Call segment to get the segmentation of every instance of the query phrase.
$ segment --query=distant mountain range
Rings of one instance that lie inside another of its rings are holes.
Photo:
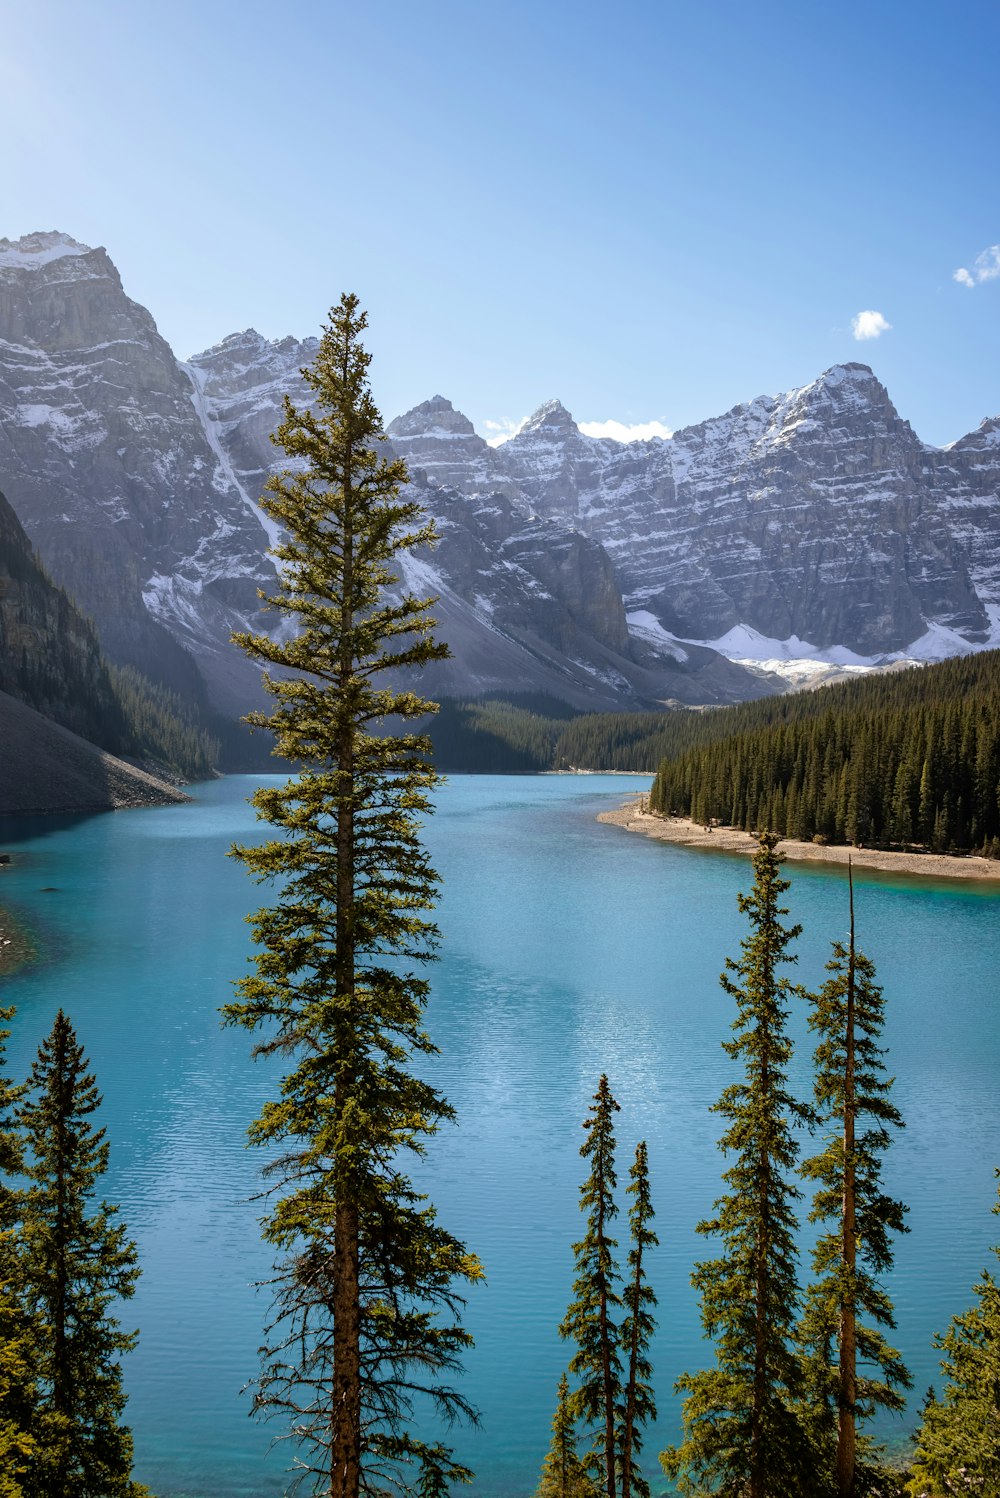
[[[942,450],[921,443],[868,367],[849,363],[786,395],[762,397],[672,436],[628,444],[584,436],[559,402],[548,402],[502,447],[490,447],[448,400],[435,396],[389,424],[389,440],[410,465],[413,489],[439,523],[440,547],[408,562],[408,582],[441,595],[437,615],[455,658],[426,673],[429,693],[544,692],[583,710],[726,701],[783,689],[787,679],[855,668],[901,653],[931,659],[1000,640],[1000,418]],[[273,587],[272,527],[256,501],[281,455],[269,443],[285,395],[306,402],[299,369],[313,358],[316,340],[269,342],[251,329],[182,364],[159,335],[150,313],[127,297],[111,258],[59,232],[0,241],[0,484],[48,570],[94,619],[107,653],[233,718],[258,698],[257,670],[228,643],[231,629],[264,625],[256,589]]]

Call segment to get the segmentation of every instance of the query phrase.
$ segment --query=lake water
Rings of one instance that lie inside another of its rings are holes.
[[[489,1285],[473,1291],[466,1321],[477,1337],[462,1388],[483,1412],[481,1429],[452,1434],[459,1455],[478,1472],[474,1493],[507,1498],[532,1492],[547,1444],[557,1381],[569,1353],[556,1334],[573,1279],[570,1243],[580,1235],[581,1123],[603,1069],[619,1101],[619,1167],[623,1186],[637,1139],[647,1138],[661,1247],[650,1266],[661,1323],[653,1355],[661,1416],[644,1446],[654,1478],[656,1451],[679,1434],[674,1378],[709,1362],[688,1277],[694,1260],[713,1251],[693,1230],[719,1191],[718,1119],[707,1111],[736,1070],[719,1049],[733,1015],[717,976],[746,931],[735,897],[751,880],[746,860],[661,845],[595,822],[596,812],[619,801],[636,782],[599,777],[455,777],[443,790],[426,838],[444,882],[438,917],[445,939],[427,1024],[441,1051],[431,1073],[459,1116],[432,1144],[423,1180],[445,1224],[481,1255]],[[4,1001],[18,1004],[10,1050],[13,1075],[24,1074],[59,1005],[70,1014],[102,1088],[113,1155],[105,1186],[140,1245],[143,1280],[123,1319],[143,1333],[126,1369],[139,1476],[162,1498],[267,1498],[284,1492],[288,1450],[268,1451],[274,1430],[251,1419],[241,1386],[253,1375],[267,1295],[252,1288],[270,1269],[257,1233],[257,1157],[244,1148],[244,1129],[273,1090],[274,1074],[250,1061],[247,1035],[219,1028],[218,1013],[249,954],[245,915],[260,899],[242,868],[224,855],[232,840],[252,836],[251,778],[232,777],[198,788],[193,806],[4,825],[0,842],[18,855],[0,879],[0,898],[33,928],[44,960],[3,985]],[[1000,1227],[991,1213],[1000,1146],[1000,900],[976,885],[931,885],[859,873],[856,883],[859,945],[873,958],[889,1001],[886,1041],[906,1130],[889,1154],[888,1187],[909,1202],[911,1234],[899,1241],[893,1284],[900,1345],[914,1374],[914,1408],[938,1370],[930,1339],[965,1304]],[[821,981],[831,939],[846,934],[846,883],[842,872],[790,868],[792,918],[803,923],[798,979],[813,987]],[[810,1082],[807,1042],[797,1049],[793,1078],[804,1095]],[[894,1421],[884,1431],[898,1440],[910,1422]]]

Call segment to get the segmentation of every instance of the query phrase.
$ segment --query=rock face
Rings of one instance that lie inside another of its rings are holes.
[[[672,436],[627,445],[584,436],[558,401],[542,406],[513,439],[494,452],[488,479],[541,515],[561,519],[601,542],[614,562],[629,612],[650,613],[669,633],[695,640],[716,640],[740,622],[781,641],[795,636],[821,649],[839,645],[867,656],[900,650],[924,634],[931,623],[961,633],[972,644],[986,640],[990,625],[986,606],[1000,601],[1000,423],[990,423],[944,452],[925,446],[897,414],[884,388],[865,365],[851,364],[831,369],[810,385],[780,397],[763,397]],[[419,429],[419,406],[391,428],[395,447],[434,474],[454,448],[437,455],[433,431]],[[466,492],[477,492],[484,479],[479,458],[464,477],[451,462],[448,481]]]
[[[614,568],[603,546],[562,523],[531,516],[500,492],[473,498],[432,484],[417,470],[412,484],[422,505],[435,520],[440,540],[434,551],[421,551],[406,562],[405,580],[415,593],[437,596],[438,633],[452,648],[454,660],[428,668],[421,688],[432,695],[473,696],[493,691],[547,693],[583,710],[604,711],[673,699],[687,703],[721,702],[769,690],[751,682],[746,673],[712,651],[658,646],[630,634]]]
[[[300,371],[314,360],[318,339],[268,341],[251,328],[243,333],[231,335],[220,344],[191,359],[186,367],[200,394],[201,413],[213,447],[220,447],[247,501],[257,502],[268,476],[283,458],[270,439],[282,417],[285,394],[298,406],[308,405],[309,393]]]
[[[549,691],[580,706],[613,707],[664,701],[713,702],[777,689],[706,647],[741,625],[807,653],[848,649],[870,658],[905,649],[931,632],[945,650],[973,648],[1000,630],[1000,418],[943,450],[925,446],[896,412],[884,388],[864,365],[846,364],[785,395],[762,397],[666,438],[628,444],[585,437],[558,400],[543,405],[512,440],[492,449],[442,395],[424,402],[389,424],[389,443],[409,463],[414,490],[439,523],[440,547],[406,563],[412,585],[441,596],[438,612],[456,658],[428,672],[427,690],[471,695],[484,690]],[[108,254],[56,233],[0,242],[0,482],[47,567],[95,619],[107,652],[235,716],[260,694],[256,669],[228,643],[231,629],[262,626],[256,589],[271,590],[275,574],[266,553],[277,533],[258,506],[261,488],[284,456],[270,444],[286,392],[300,406],[310,395],[299,371],[314,358],[316,340],[267,340],[250,328],[183,364],[177,361],[146,311],[128,298]]]
[[[0,482],[49,571],[96,622],[108,653],[182,689],[194,690],[197,677],[190,651],[220,706],[241,708],[256,677],[227,642],[230,629],[244,626],[258,611],[256,588],[273,574],[263,555],[267,535],[204,418],[197,379],[180,366],[146,310],[125,296],[117,271],[103,249],[89,249],[61,234],[37,234],[13,243],[0,239]]]

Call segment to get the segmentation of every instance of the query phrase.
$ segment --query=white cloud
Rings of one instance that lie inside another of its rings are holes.
[[[585,435],[595,438],[608,438],[624,443],[646,440],[656,437],[666,439],[672,437],[672,430],[659,421],[651,421],[643,423],[627,424],[614,420],[608,420],[599,422],[579,422],[579,430]]]
[[[484,424],[487,433],[485,441],[492,447],[498,447],[515,435],[524,424],[527,419],[525,416],[519,423],[505,419],[500,421],[486,420]]]
[[[892,326],[885,318],[881,312],[873,310],[864,310],[855,315],[852,319],[851,324],[854,338],[858,341],[865,341],[878,338],[884,332],[890,330]]]
[[[953,272],[953,279],[960,284],[970,288],[982,283],[1000,278],[1000,244],[994,244],[979,254],[973,263],[972,270],[962,267]]]

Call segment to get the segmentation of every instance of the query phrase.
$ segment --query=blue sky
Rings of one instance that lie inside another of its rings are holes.
[[[689,424],[758,394],[803,384],[834,362],[869,362],[922,438],[944,444],[1000,411],[1000,277],[989,276],[1000,235],[1000,132],[996,96],[1000,9],[994,4],[798,3],[500,3],[182,0],[149,4],[126,0],[0,0],[0,236],[56,227],[109,250],[132,297],[146,305],[182,358],[252,324],[268,336],[315,333],[342,289],[356,290],[370,312],[374,392],[387,418],[438,391],[448,396],[487,434],[487,423],[516,423],[549,396],[559,396],[579,420]],[[879,313],[889,329],[858,342],[851,321],[861,312]]]

